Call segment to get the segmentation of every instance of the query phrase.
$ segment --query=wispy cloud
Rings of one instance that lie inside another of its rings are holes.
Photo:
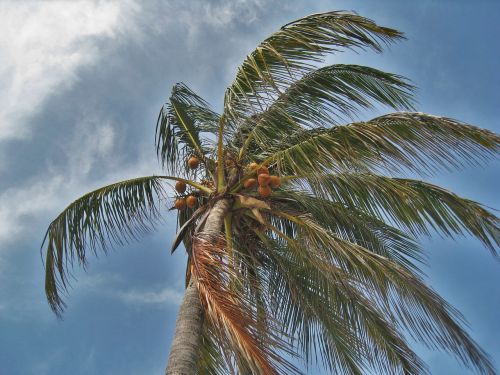
[[[99,2],[85,1],[63,2],[0,2],[0,21],[2,31],[0,35],[0,59],[2,63],[0,67],[0,101],[2,105],[0,109],[0,140],[26,137],[29,133],[28,120],[30,115],[37,111],[49,95],[57,90],[66,89],[78,80],[77,69],[95,62],[99,53],[99,41],[105,38],[114,38],[119,22],[123,22],[124,4],[131,4],[127,2]]]
[[[116,134],[115,127],[112,123],[96,118],[92,120],[86,120],[76,125],[79,130],[68,144],[62,147],[61,158],[65,160],[59,167],[49,165],[42,175],[37,175],[28,179],[21,185],[10,188],[0,193],[0,245],[0,252],[9,248],[8,244],[18,239],[31,224],[33,220],[43,216],[47,220],[60,211],[68,204],[80,196],[101,186],[117,181],[142,175],[150,175],[156,171],[156,161],[149,158],[149,154],[140,156],[133,164],[117,167],[115,158],[109,156],[113,154]],[[92,174],[96,169],[100,169],[108,172],[105,177],[94,178]]]
[[[204,18],[208,25],[214,26],[222,28],[226,27],[230,24],[236,23],[240,24],[251,24],[255,22],[259,14],[265,6],[269,6],[270,1],[254,0],[250,1],[246,0],[236,0],[236,1],[217,3],[205,3],[201,10],[205,16]]]
[[[161,287],[157,285],[149,285],[141,288],[131,287],[131,284],[126,284],[127,280],[116,274],[95,274],[93,275],[87,275],[79,280],[78,287],[79,293],[88,294],[101,294],[127,304],[132,304],[140,307],[146,305],[160,305],[164,306],[173,305],[179,305],[185,292],[181,288],[167,287]]]
[[[26,184],[8,189],[0,194],[0,241],[6,241],[16,239],[29,222],[29,219],[43,212],[52,212],[56,207],[60,207],[63,200],[68,202],[75,198],[73,195],[75,191],[83,192],[87,184],[85,178],[95,164],[105,160],[113,148],[114,133],[113,126],[106,122],[86,120],[80,124],[81,130],[73,141],[69,143],[65,150],[61,155],[67,160],[63,168],[53,170],[49,167],[41,179],[40,175],[28,180]]]
[[[151,305],[149,304],[158,305],[164,305],[168,304],[179,305],[182,299],[184,291],[167,287],[156,291],[140,290],[134,289],[119,293],[119,297],[124,301],[130,303],[141,305]]]

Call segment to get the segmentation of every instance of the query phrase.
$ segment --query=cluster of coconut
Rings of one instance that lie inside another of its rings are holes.
[[[198,200],[195,196],[191,195],[187,195],[186,197],[180,197],[176,199],[175,204],[175,208],[179,210],[183,209],[187,206],[188,208],[192,208],[196,206]],[[175,187],[176,191],[181,194],[183,194],[186,190],[186,185],[185,183],[181,181],[177,181]]]
[[[181,197],[177,198],[174,204],[176,209],[180,210],[186,207],[191,208],[195,207],[198,201],[196,197],[192,195],[188,195],[185,197]],[[192,169],[196,169],[199,165],[199,159],[192,155],[187,162],[188,166]],[[184,194],[186,190],[186,184],[182,181],[177,181],[175,186],[175,190],[180,194]]]
[[[253,162],[249,164],[250,171],[256,170],[256,174],[257,178],[250,178],[244,181],[244,187],[247,189],[252,189],[258,183],[258,194],[262,197],[268,197],[272,193],[272,189],[278,188],[281,184],[281,180],[279,176],[270,175],[267,167],[263,166],[259,168],[258,164]]]
[[[264,166],[259,167],[257,163],[253,162],[248,165],[248,169],[252,172],[255,171],[255,177],[252,177],[245,180],[243,184],[245,189],[253,189],[258,183],[258,187],[257,191],[260,196],[265,198],[271,195],[273,189],[278,188],[281,184],[281,177],[269,174],[269,169]],[[190,194],[185,197],[181,196],[177,198],[174,205],[176,209],[180,210],[186,208],[194,208],[198,202],[198,198],[195,196]],[[180,194],[185,194],[187,186],[185,182],[181,181],[176,181],[175,190]],[[199,165],[200,161],[195,156],[191,156],[187,162],[189,168],[196,169]],[[202,180],[202,185],[208,184],[213,182],[206,180]]]

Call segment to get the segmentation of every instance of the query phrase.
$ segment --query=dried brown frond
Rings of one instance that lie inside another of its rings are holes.
[[[286,343],[273,332],[272,328],[263,335],[262,328],[258,326],[254,303],[239,290],[237,273],[230,267],[226,256],[224,239],[220,237],[217,241],[211,242],[198,238],[194,239],[193,244],[191,272],[196,278],[201,300],[205,311],[205,315],[216,332],[219,340],[225,338],[230,342],[237,357],[242,356],[254,374],[263,374],[300,373],[296,368],[278,354],[275,350],[286,350]]]

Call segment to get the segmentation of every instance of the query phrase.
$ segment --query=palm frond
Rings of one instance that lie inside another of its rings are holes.
[[[246,149],[251,141],[255,141],[264,150],[273,139],[285,138],[294,130],[311,127],[323,127],[353,119],[359,113],[359,109],[373,107],[375,103],[381,104],[396,110],[404,110],[413,109],[412,92],[414,88],[404,77],[367,67],[356,65],[343,65],[339,64],[325,67],[312,71],[293,84],[271,104],[269,108],[255,117],[251,117],[244,122],[242,127],[250,129],[242,149]]]
[[[495,374],[494,368],[486,354],[463,329],[463,316],[423,283],[422,279],[405,267],[395,263],[388,259],[373,253],[362,247],[339,238],[308,217],[299,217],[295,212],[287,213],[271,212],[288,221],[294,227],[295,235],[293,239],[281,236],[287,243],[305,247],[326,264],[334,265],[332,273],[338,268],[349,275],[352,280],[357,280],[362,291],[390,317],[397,320],[398,326],[411,333],[412,337],[435,349],[441,349],[453,354],[467,366],[476,368],[482,374]],[[281,233],[272,226],[270,228],[276,233]]]
[[[376,305],[356,289],[357,282],[352,283],[348,274],[336,269],[335,274],[342,273],[342,281],[332,276],[333,265],[320,264],[302,248],[258,234],[265,246],[265,265],[264,269],[269,280],[269,293],[273,298],[272,312],[284,325],[291,336],[297,337],[306,362],[313,362],[316,355],[320,354],[325,367],[334,373],[343,374],[365,374],[367,369],[390,374],[396,373],[415,374],[426,373],[424,364],[409,347],[396,327],[384,317],[383,313]]]
[[[209,157],[213,151],[213,147],[208,139],[202,137],[202,133],[213,133],[217,130],[217,126],[219,119],[219,115],[210,109],[208,103],[196,94],[183,83],[174,85],[168,104],[161,108],[157,122],[155,137],[155,141],[158,158],[160,159],[163,166],[174,173],[180,171],[179,164],[185,167],[185,159],[191,155],[195,155],[201,159],[209,168],[213,168],[213,163]]]
[[[233,83],[226,91],[224,102],[224,116],[226,120],[237,120],[242,117],[246,117],[264,109],[273,98],[272,93],[279,94],[292,83],[306,73],[314,69],[314,63],[321,62],[326,54],[346,49],[361,48],[371,48],[378,52],[382,51],[382,44],[403,38],[403,34],[396,30],[376,25],[373,21],[350,12],[327,12],[308,16],[285,25],[278,31],[265,40],[251,53],[247,56],[243,63],[238,69],[236,77]]]
[[[172,255],[182,241],[188,253],[191,251],[191,239],[195,232],[195,224],[197,224],[197,221],[203,213],[207,213],[207,205],[203,205],[195,210],[188,207],[178,212],[177,218],[178,224],[177,233],[172,242],[171,251]]]
[[[276,168],[286,174],[324,173],[326,171],[367,170],[398,172],[410,171],[423,174],[435,172],[441,169],[459,168],[466,163],[475,164],[500,152],[500,136],[488,131],[449,118],[419,113],[400,112],[386,115],[367,121],[329,128],[306,130],[300,130],[284,139],[274,147],[268,147],[259,158],[265,165],[276,164]]]
[[[221,349],[217,343],[217,340],[215,334],[206,320],[203,327],[203,331],[201,339],[199,358],[198,359],[196,375],[232,375],[231,371],[231,367],[228,366],[227,361],[224,357]]]
[[[313,361],[320,354],[324,364],[330,371],[343,374],[363,374],[368,367],[386,373],[423,373],[423,364],[412,352],[404,342],[399,332],[377,314],[375,305],[364,306],[365,310],[356,308],[355,304],[366,299],[353,289],[357,283],[351,286],[348,274],[316,257],[307,244],[296,246],[268,237],[258,229],[253,228],[257,236],[252,240],[250,248],[253,253],[257,244],[262,240],[257,256],[263,262],[258,272],[267,286],[266,292],[268,311],[278,320],[283,323],[287,334],[299,340],[298,345],[307,363]],[[342,274],[342,281],[328,276],[332,269]],[[292,229],[290,236],[299,234]],[[350,301],[344,296],[350,296]]]
[[[308,179],[303,188],[311,188],[315,194],[326,199],[343,204],[349,208],[357,208],[371,215],[383,220],[389,220],[399,227],[415,235],[430,235],[432,229],[452,238],[458,234],[471,234],[481,241],[492,253],[496,255],[495,247],[500,246],[500,220],[493,214],[476,202],[460,197],[440,187],[419,180],[395,178],[372,174],[362,173],[343,173]],[[299,180],[295,183],[301,184]]]
[[[282,208],[299,212],[303,215],[310,216],[317,222],[344,240],[360,245],[377,254],[381,255],[418,273],[423,273],[418,266],[424,263],[425,258],[422,248],[413,237],[389,225],[375,216],[353,206],[349,206],[341,201],[333,201],[316,196],[309,192],[298,189],[290,190],[286,188],[281,191],[275,192],[271,198],[273,208]]]
[[[177,232],[173,242],[172,241],[171,253],[173,253],[182,240],[182,242],[188,256],[186,264],[185,281],[185,286],[188,286],[191,278],[192,260],[192,251],[193,239],[197,229],[203,225],[209,213],[208,207],[204,205],[195,210],[188,207],[178,212],[177,217]]]
[[[99,249],[106,252],[109,246],[122,245],[153,229],[160,218],[160,201],[166,198],[163,183],[166,179],[177,180],[179,179],[165,176],[149,176],[124,181],[105,186],[86,194],[69,205],[49,226],[42,244],[42,249],[47,243],[47,250],[45,262],[46,273],[45,280],[45,289],[49,304],[56,315],[60,315],[65,305],[60,295],[60,291],[66,291],[68,286],[68,268],[73,266],[76,260],[80,266],[86,267],[88,251],[96,255]]]
[[[231,345],[232,352],[226,357],[230,357],[236,352],[252,370],[253,373],[260,374],[299,373],[297,369],[284,358],[276,353],[275,349],[286,350],[285,342],[280,338],[279,329],[270,329],[265,332],[259,331],[256,326],[257,320],[255,316],[254,301],[245,297],[243,293],[238,293],[238,287],[233,284],[239,280],[230,267],[221,267],[221,262],[226,259],[225,245],[222,237],[216,242],[208,241],[195,237],[193,245],[192,258],[192,268],[191,272],[196,278],[201,300],[205,311],[205,317],[210,323],[220,340],[226,339]],[[258,336],[258,332],[265,335]]]

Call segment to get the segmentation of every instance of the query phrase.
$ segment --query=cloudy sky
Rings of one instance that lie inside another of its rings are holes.
[[[418,110],[453,117],[500,133],[500,75],[497,68],[500,55],[500,4],[497,0],[346,1],[276,1],[270,0],[236,1],[1,1],[0,6],[0,357],[1,374],[161,374],[166,361],[183,286],[185,255],[180,251],[169,257],[169,245],[175,230],[175,218],[169,214],[158,232],[92,261],[86,273],[77,269],[63,321],[55,319],[45,300],[40,247],[47,225],[68,203],[84,193],[105,184],[130,177],[160,173],[153,147],[155,119],[173,84],[182,80],[219,109],[225,87],[229,85],[238,65],[259,41],[288,21],[318,11],[348,9],[405,32],[409,40],[391,47],[385,54],[334,55],[327,61],[363,64],[408,76],[418,87]],[[479,243],[469,238],[447,239],[422,239],[429,253],[428,282],[467,316],[471,333],[500,366],[500,266]],[[483,166],[432,177],[431,181],[499,210],[500,161],[496,160]],[[416,346],[434,374],[472,374],[447,355]]]

